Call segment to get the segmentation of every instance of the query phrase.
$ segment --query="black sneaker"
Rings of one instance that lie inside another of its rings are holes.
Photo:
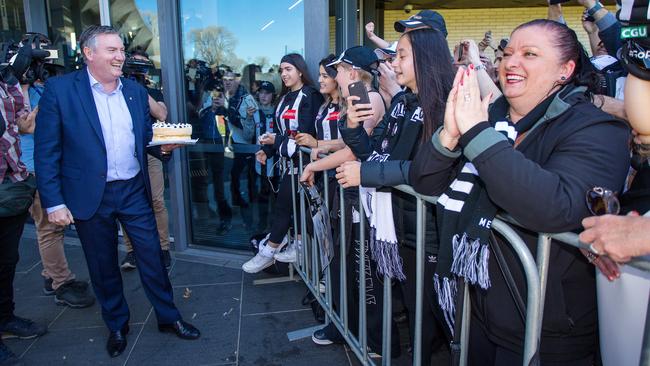
[[[171,267],[171,263],[172,259],[169,250],[163,250],[163,261],[166,269],[168,269]]]
[[[330,324],[320,329],[315,331],[312,335],[312,341],[317,344],[320,345],[342,344],[344,343],[344,339],[340,335],[333,323]]]
[[[52,286],[53,284],[53,279],[51,278],[44,278],[44,282],[43,293],[48,296],[54,295],[55,293],[55,291]]]
[[[72,308],[84,308],[94,305],[95,299],[93,295],[89,293],[87,282],[72,280],[63,284],[56,290],[55,299],[56,304],[68,306]]]
[[[121,264],[121,268],[124,270],[131,270],[136,268],[136,259],[134,251],[130,251],[129,253],[128,251],[124,259]]]
[[[16,356],[4,343],[0,342],[0,366],[21,366],[24,364]]]
[[[13,316],[12,318],[4,322],[0,323],[0,332],[3,336],[3,338],[13,338],[28,339],[35,338],[44,334],[48,331],[46,325],[39,325],[28,319]]]

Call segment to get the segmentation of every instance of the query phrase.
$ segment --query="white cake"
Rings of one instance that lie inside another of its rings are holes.
[[[174,124],[167,123],[163,122],[157,122],[152,125],[153,135],[152,142],[175,141],[184,140],[190,140],[192,133],[192,125],[184,123]]]

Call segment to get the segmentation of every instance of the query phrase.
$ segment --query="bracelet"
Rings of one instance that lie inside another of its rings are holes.
[[[600,2],[596,2],[594,6],[588,9],[587,8],[587,12],[590,16],[594,17],[595,13],[604,8]]]

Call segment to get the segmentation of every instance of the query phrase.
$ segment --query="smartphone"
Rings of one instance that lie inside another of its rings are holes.
[[[370,104],[370,99],[366,87],[364,83],[360,81],[349,84],[348,88],[350,96],[356,96],[360,98],[360,100],[355,101],[352,103],[353,105],[360,104]]]
[[[552,5],[564,3],[571,1],[572,0],[550,0],[549,4]]]
[[[462,61],[463,56],[463,52],[464,46],[463,42],[461,42],[458,47],[458,56],[457,61]]]

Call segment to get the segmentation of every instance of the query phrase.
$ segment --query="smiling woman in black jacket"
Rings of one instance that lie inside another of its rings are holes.
[[[481,102],[475,69],[460,69],[448,101],[444,125],[420,151],[410,169],[411,182],[416,191],[430,195],[439,195],[438,208],[440,251],[435,280],[443,309],[449,314],[454,313],[455,277],[462,276],[468,282],[476,285],[472,295],[472,314],[469,357],[470,365],[502,365],[521,364],[524,333],[520,304],[514,300],[502,273],[489,252],[499,248],[514,279],[516,292],[526,297],[525,279],[521,265],[511,248],[499,237],[490,249],[490,223],[498,211],[504,211],[530,230],[516,229],[534,254],[536,247],[536,231],[552,233],[579,229],[582,218],[589,214],[585,201],[585,192],[596,185],[620,192],[629,166],[628,127],[592,105],[585,85],[591,80],[587,57],[574,32],[564,25],[552,21],[537,20],[519,26],[514,32],[504,54],[499,73],[504,96],[496,100],[488,112],[487,97]],[[551,250],[540,350],[541,365],[592,365],[596,349],[597,323],[594,268],[576,249],[554,243]],[[469,261],[464,253],[476,255]]]

